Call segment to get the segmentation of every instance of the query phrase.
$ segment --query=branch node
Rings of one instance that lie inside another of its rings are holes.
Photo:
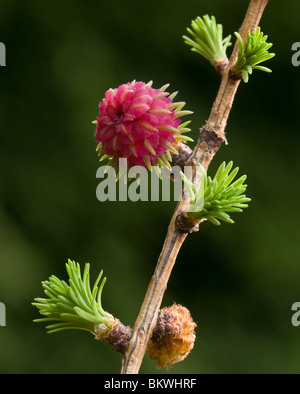
[[[231,68],[229,71],[229,78],[235,81],[241,80],[243,79],[243,75],[241,74],[237,74],[235,70],[233,69],[235,68]]]
[[[208,128],[204,126],[204,127],[201,128],[200,133],[200,143],[203,147],[204,144],[206,147],[206,151],[214,151],[219,149],[221,145],[225,140],[225,136],[221,134],[217,133],[216,129]]]
[[[181,210],[178,214],[176,218],[175,225],[176,231],[186,234],[189,233],[197,232],[199,229],[199,223],[195,221],[186,214],[187,213]]]
[[[101,338],[102,337],[98,338],[96,334],[95,339],[103,339],[112,347],[114,351],[119,352],[124,354],[128,348],[130,339],[131,339],[132,333],[132,328],[128,326],[123,325],[118,319],[115,319],[114,325],[108,333],[108,334]]]
[[[223,75],[224,71],[228,65],[228,60],[224,60],[220,61],[220,62],[216,64],[215,68],[217,72],[221,75]]]

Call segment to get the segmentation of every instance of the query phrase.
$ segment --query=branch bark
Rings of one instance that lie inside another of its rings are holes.
[[[167,236],[154,273],[150,282],[146,295],[135,324],[129,346],[122,360],[121,374],[138,374],[149,341],[157,321],[158,314],[164,293],[178,254],[183,243],[189,232],[194,231],[196,223],[190,223],[190,230],[187,229],[186,224],[182,227],[178,218],[182,216],[182,212],[186,212],[189,202],[187,196],[184,196],[177,206],[168,228]],[[236,61],[238,52],[238,45],[236,43],[228,65],[223,71],[221,84],[209,118],[205,125],[200,131],[200,135],[192,154],[187,162],[193,164],[193,170],[192,177],[194,184],[198,185],[201,180],[201,171],[197,171],[198,167],[194,165],[196,163],[200,163],[207,169],[214,156],[219,149],[222,143],[226,141],[225,134],[225,130],[230,112],[240,81],[230,77],[230,70]],[[244,41],[248,31],[253,31],[257,28],[265,8],[269,0],[251,0],[243,23],[239,32]]]

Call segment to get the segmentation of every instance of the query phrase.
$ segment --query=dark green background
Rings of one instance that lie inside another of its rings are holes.
[[[82,263],[91,262],[93,281],[101,268],[108,278],[103,297],[104,308],[127,324],[133,325],[155,266],[175,203],[99,203],[96,198],[98,158],[95,151],[94,127],[91,123],[97,115],[98,104],[107,89],[132,80],[154,81],[154,88],[171,82],[170,91],[180,90],[178,98],[187,102],[187,108],[193,110],[192,124],[194,140],[207,118],[218,89],[219,77],[204,59],[190,51],[181,38],[191,20],[199,15],[212,14],[223,24],[226,36],[239,28],[248,5],[248,0],[224,0],[103,1],[22,1],[0,0],[0,39],[7,47],[7,67],[0,67],[0,298],[7,308],[7,327],[0,327],[0,373],[119,373],[121,355],[111,351],[108,345],[96,342],[91,335],[79,332],[67,332],[47,336],[43,326],[31,322],[39,316],[31,304],[34,297],[42,296],[41,281],[54,274],[66,280],[65,264],[69,258]],[[291,45],[300,39],[300,6],[293,0],[270,2],[261,23],[277,55],[268,65],[274,73],[255,72],[247,85],[241,83],[227,127],[228,146],[223,145],[209,169],[211,175],[223,160],[231,161],[248,175],[248,195],[253,199],[249,209],[235,216],[236,224],[217,227],[205,222],[199,232],[188,237],[180,253],[163,301],[165,306],[175,301],[188,307],[198,325],[195,348],[186,360],[170,369],[168,373],[300,373],[300,329],[291,325],[291,305],[300,300],[299,187],[299,145],[300,69],[291,65]],[[146,355],[140,373],[157,373],[155,363]]]

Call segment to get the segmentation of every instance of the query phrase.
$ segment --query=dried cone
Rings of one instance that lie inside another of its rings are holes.
[[[147,348],[150,358],[156,360],[158,368],[167,368],[172,365],[185,359],[192,349],[193,349],[196,336],[195,333],[196,324],[193,320],[188,309],[180,305],[173,304],[173,306],[162,309],[159,313],[158,322]]]
[[[180,117],[191,114],[191,111],[183,111],[184,102],[172,102],[177,93],[170,94],[164,90],[170,85],[166,85],[159,89],[152,88],[152,82],[147,83],[134,81],[130,83],[124,84],[117,88],[108,90],[99,105],[99,115],[94,123],[97,124],[95,138],[99,143],[97,148],[99,156],[110,159],[109,165],[118,168],[119,159],[126,158],[128,168],[137,165],[147,167],[150,171],[152,165],[160,167],[165,166],[169,168],[172,160],[171,153],[178,154],[174,145],[176,141],[191,141],[191,139],[182,134],[191,130],[186,127],[190,122],[181,123]]]

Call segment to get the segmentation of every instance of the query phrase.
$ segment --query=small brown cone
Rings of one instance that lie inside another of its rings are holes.
[[[196,336],[195,333],[196,324],[193,320],[188,309],[180,305],[173,304],[173,306],[162,309],[159,313],[157,324],[147,348],[150,358],[156,360],[158,368],[167,368],[172,365],[185,359],[192,349],[193,349]]]

